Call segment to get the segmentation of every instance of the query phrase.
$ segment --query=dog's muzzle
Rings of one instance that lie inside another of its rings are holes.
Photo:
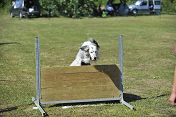
[[[92,61],[96,61],[97,59],[97,57],[93,57],[95,58],[90,58]]]

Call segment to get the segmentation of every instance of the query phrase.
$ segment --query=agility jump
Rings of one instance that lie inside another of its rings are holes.
[[[120,101],[120,103],[130,108],[130,109],[134,109],[134,107],[125,101],[124,102],[123,95],[123,40],[121,34],[118,39],[118,53],[119,69],[117,65],[101,65],[79,66],[57,67],[39,69],[41,68],[40,67],[40,42],[39,37],[36,37],[36,96],[31,99],[35,103],[37,110],[38,108],[41,113],[43,117],[47,114],[43,108],[44,105],[49,104],[77,104],[86,103],[103,102]]]

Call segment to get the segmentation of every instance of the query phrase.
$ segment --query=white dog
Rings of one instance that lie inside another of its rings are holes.
[[[98,57],[98,52],[100,47],[98,43],[93,39],[91,39],[83,43],[78,52],[75,59],[70,65],[71,66],[79,66],[86,65],[90,65],[90,61],[93,60],[91,61],[96,61]]]

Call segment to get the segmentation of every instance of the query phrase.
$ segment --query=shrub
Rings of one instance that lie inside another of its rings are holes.
[[[44,11],[47,11],[49,16],[53,16],[57,15],[55,16],[61,15],[70,17],[85,16],[89,16],[94,15],[94,13],[96,9],[96,5],[94,1],[92,0],[40,0],[40,3]]]
[[[11,0],[0,0],[0,11],[5,13],[9,12],[9,11]]]
[[[106,4],[107,0],[39,0],[40,4],[42,8],[42,12],[49,16],[57,16],[61,15],[69,17],[86,16],[98,15],[96,14],[98,5],[101,4],[104,6]],[[163,6],[163,11],[167,13],[170,12],[176,12],[176,0],[162,0]],[[12,0],[0,0],[0,11],[6,12],[6,14],[9,10],[10,6]],[[137,0],[126,0],[127,2],[127,4],[129,4],[136,1]],[[114,0],[115,3],[120,3],[120,0]]]

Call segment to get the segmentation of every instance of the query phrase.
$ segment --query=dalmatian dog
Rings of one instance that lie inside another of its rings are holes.
[[[98,57],[98,54],[100,46],[99,46],[98,42],[93,39],[91,39],[89,40],[84,42],[81,46],[76,56],[74,61],[69,65],[72,66],[78,66],[87,65],[91,65],[90,62],[92,61],[96,61]]]

